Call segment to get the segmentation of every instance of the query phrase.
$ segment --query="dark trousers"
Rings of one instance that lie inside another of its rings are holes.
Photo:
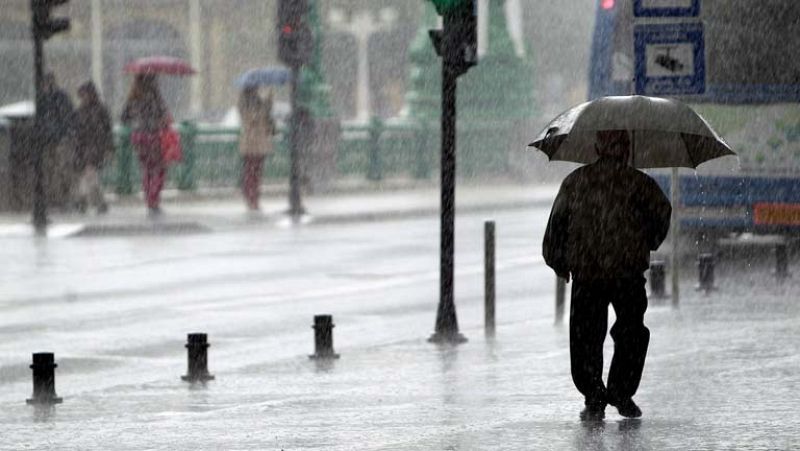
[[[259,203],[259,195],[263,165],[265,158],[263,155],[245,155],[243,158],[243,181],[242,186],[244,197],[249,208],[253,210],[258,209]]]
[[[603,399],[612,402],[632,398],[640,383],[650,336],[648,328],[644,326],[643,320],[647,305],[644,276],[596,281],[573,281],[570,311],[570,343],[571,371],[575,386],[588,400]],[[609,302],[613,305],[617,318],[611,330],[611,335],[614,341],[614,352],[609,372],[607,387],[603,385],[603,346],[607,329]]]

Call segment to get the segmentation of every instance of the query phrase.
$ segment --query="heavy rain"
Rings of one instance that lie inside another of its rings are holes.
[[[0,449],[631,450],[800,449],[800,278],[797,267],[800,203],[800,2],[790,0],[0,0],[0,243],[4,264],[0,281]]]

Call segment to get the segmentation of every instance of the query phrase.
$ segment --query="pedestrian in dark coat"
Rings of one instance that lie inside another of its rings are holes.
[[[129,95],[122,112],[121,121],[132,127],[131,141],[137,152],[141,167],[143,189],[148,207],[148,214],[152,217],[159,216],[161,212],[160,205],[160,194],[164,184],[166,175],[166,166],[163,156],[160,138],[161,132],[170,124],[170,115],[160,93],[155,75],[147,74],[139,74],[135,78]]]
[[[544,239],[543,254],[545,261],[561,278],[573,280],[570,314],[570,347],[572,376],[577,389],[584,395],[586,408],[581,414],[582,418],[603,418],[606,404],[614,405],[624,417],[638,417],[642,412],[632,400],[640,382],[649,340],[649,330],[642,324],[647,302],[643,272],[649,268],[649,252],[659,247],[669,229],[671,207],[666,197],[654,180],[645,174],[627,165],[630,148],[630,139],[626,131],[608,131],[597,133],[599,161],[575,170],[563,182],[553,206]],[[609,302],[613,305],[617,319],[610,332],[616,346],[606,387],[603,383],[603,344],[606,333]]]
[[[74,190],[76,176],[73,166],[75,112],[73,104],[68,94],[58,86],[54,73],[46,73],[43,78],[41,100],[43,119],[37,130],[38,136],[42,140],[44,155],[44,170],[46,178],[46,195],[49,203],[55,206],[68,207],[71,202],[71,194]]]
[[[74,121],[74,106],[67,93],[58,86],[54,74],[48,73],[43,76],[42,91],[42,105],[44,112],[44,120],[42,123],[40,131],[44,140],[46,149],[57,146],[73,131]]]
[[[88,204],[97,207],[99,213],[105,213],[108,208],[103,196],[99,178],[99,173],[106,162],[114,152],[114,148],[111,119],[107,108],[102,104],[94,84],[90,80],[79,87],[78,94],[81,102],[76,113],[76,131],[75,169],[79,175],[78,191],[76,202],[80,211],[85,211]]]

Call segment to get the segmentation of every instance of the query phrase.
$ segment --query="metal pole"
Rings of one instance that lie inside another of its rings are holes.
[[[103,39],[102,8],[101,0],[91,0],[91,52],[92,58],[91,62],[92,74],[92,78],[99,94],[103,94]]]
[[[650,295],[654,298],[661,298],[665,297],[665,272],[664,261],[656,260],[650,263],[650,272],[649,276],[650,288]]]
[[[295,219],[306,212],[302,205],[300,186],[300,161],[299,148],[300,118],[298,102],[298,87],[299,67],[294,67],[291,71],[291,86],[290,99],[292,111],[290,119],[289,136],[290,170],[289,202],[290,206],[289,213]]]
[[[495,303],[496,297],[495,280],[495,221],[486,221],[484,225],[484,246],[485,304],[485,333],[487,337],[495,337]]]
[[[788,245],[784,242],[776,244],[774,249],[775,255],[775,273],[778,280],[781,281],[789,277],[788,268],[788,255],[787,251]]]
[[[566,290],[566,280],[562,278],[557,276],[556,279],[556,288],[555,311],[555,324],[562,324],[565,310]]]
[[[201,112],[203,107],[203,87],[204,83],[203,76],[204,72],[203,67],[203,44],[202,39],[204,35],[202,32],[202,9],[200,4],[200,0],[190,0],[188,7],[189,38],[190,44],[190,59],[192,64],[199,72],[192,77],[191,84],[190,109],[193,114],[197,114]]]
[[[46,229],[48,220],[47,215],[46,196],[45,192],[43,163],[45,147],[47,144],[41,134],[45,114],[44,110],[42,86],[43,84],[43,68],[44,64],[43,43],[40,38],[34,37],[35,102],[36,107],[34,128],[35,132],[33,137],[34,145],[33,160],[34,182],[33,215],[32,220],[36,233],[42,235],[46,234]]]
[[[430,337],[429,342],[445,342],[454,344],[466,342],[466,338],[459,333],[453,294],[454,290],[454,238],[455,216],[456,124],[456,97],[457,75],[444,58],[442,74],[441,161],[441,213],[440,236],[440,297],[437,313],[434,335]]]
[[[672,248],[671,268],[672,270],[671,279],[672,291],[671,289],[672,306],[676,309],[679,305],[679,248],[679,238],[678,240],[679,228],[680,188],[679,183],[679,174],[677,168],[672,168],[671,181],[670,185],[672,210],[671,215],[671,234]]]

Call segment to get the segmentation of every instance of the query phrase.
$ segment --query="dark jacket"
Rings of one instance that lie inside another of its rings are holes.
[[[161,102],[159,98],[153,97],[131,100],[124,105],[121,117],[121,122],[132,127],[134,132],[156,133],[167,125],[168,117],[168,113],[165,106]]]
[[[75,163],[76,169],[81,170],[90,165],[100,169],[108,156],[112,154],[114,150],[111,119],[106,107],[99,102],[92,102],[80,106],[76,113],[76,158]]]
[[[566,276],[569,272],[575,280],[611,279],[641,275],[649,266],[649,251],[657,249],[668,233],[671,213],[671,207],[666,197],[654,180],[642,172],[607,159],[602,159],[597,162],[577,169],[564,180],[554,203],[544,237],[543,254],[546,263],[560,276]]]
[[[67,94],[62,90],[56,88],[42,94],[42,103],[44,119],[40,130],[46,146],[56,146],[69,134],[73,131],[74,121],[74,108],[72,102]]]

